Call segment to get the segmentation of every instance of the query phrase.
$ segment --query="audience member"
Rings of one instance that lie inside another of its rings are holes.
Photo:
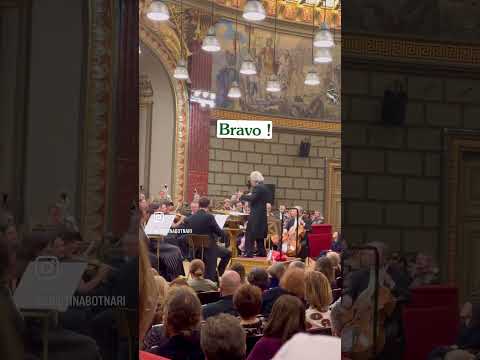
[[[264,336],[258,341],[249,355],[247,360],[271,360],[286,341],[287,342],[291,337],[297,333],[305,331],[306,327],[305,320],[305,308],[301,300],[294,296],[288,295],[283,295],[273,304],[272,312],[264,330]]]
[[[169,287],[170,288],[186,286],[189,286],[188,281],[184,276],[178,276],[170,282]]]
[[[308,271],[305,275],[305,297],[309,306],[306,312],[306,318],[307,326],[311,328],[331,328],[330,311],[329,307],[332,303],[332,292],[329,281],[322,273],[315,271]]]
[[[305,269],[305,263],[299,260],[298,260],[291,262],[288,267],[289,268],[294,268]]]
[[[273,264],[267,269],[267,271],[270,277],[270,288],[274,288],[279,286],[280,280],[284,274],[286,270],[286,269],[285,265],[281,262],[277,262]]]
[[[237,319],[231,315],[227,314],[219,314],[206,320],[201,330],[201,347],[204,353],[206,360],[244,360],[246,355],[246,339],[245,334]]]
[[[279,297],[285,294],[288,294],[296,296],[303,301],[305,294],[305,271],[301,269],[295,267],[293,268],[289,268],[282,277],[280,281],[280,286],[276,288],[271,289],[265,292],[263,296],[262,309],[262,315],[268,317],[274,304]]]
[[[459,348],[464,349],[474,349],[480,352],[480,303],[472,304],[471,302],[467,302],[463,307],[461,313],[462,322],[460,332],[456,344]]]
[[[331,260],[326,256],[322,256],[316,260],[315,267],[315,271],[317,271],[322,273],[326,276],[330,283],[333,289],[334,287],[335,289],[335,274],[334,265],[333,265]]]
[[[242,285],[243,284],[244,284],[246,280],[246,274],[245,267],[240,263],[233,263],[230,267],[229,269],[234,271],[238,273],[240,277]]]
[[[240,323],[248,336],[258,336],[263,334],[263,318],[259,317],[262,301],[262,293],[259,287],[248,284],[243,284],[236,292],[233,299],[234,305],[240,316]]]
[[[318,359],[325,360],[339,360],[342,358],[341,353],[341,339],[336,337],[329,336],[311,335],[303,333],[298,333],[291,338],[277,353],[272,360],[318,360]],[[319,353],[321,353],[321,357],[319,357]]]
[[[199,300],[193,289],[186,286],[181,286],[170,290],[165,301],[163,322],[165,329],[165,341],[155,345],[150,348],[148,352],[165,357],[172,360],[203,360],[204,356],[200,347],[200,335],[199,328],[201,317],[201,305]]]
[[[238,314],[234,307],[233,302],[233,296],[236,291],[241,285],[240,281],[240,277],[237,272],[231,270],[227,270],[220,279],[220,288],[221,298],[216,302],[211,303],[203,306],[203,317],[205,320],[211,316],[214,316],[221,313],[226,313],[231,314],[236,316]]]
[[[248,279],[249,284],[256,286],[261,289],[262,292],[268,290],[269,288],[269,278],[268,274],[266,270],[262,268],[253,268],[248,275],[247,281]]]
[[[219,290],[217,286],[212,280],[204,278],[205,270],[205,266],[204,262],[200,259],[194,259],[190,264],[190,268],[189,270],[191,277],[188,281],[188,285],[193,288],[197,292],[214,291]]]

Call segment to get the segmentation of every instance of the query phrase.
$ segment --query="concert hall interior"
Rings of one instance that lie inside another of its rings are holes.
[[[255,328],[247,338],[247,351],[254,360],[270,345],[261,343],[253,350],[255,340],[260,339],[274,303],[281,293],[295,293],[304,298],[294,283],[304,284],[304,270],[321,270],[315,260],[332,248],[341,249],[341,142],[341,10],[339,1],[278,1],[208,0],[154,2],[145,0],[140,2],[139,84],[140,100],[139,162],[140,208],[152,263],[162,280],[171,284],[187,284],[194,289],[202,304],[203,321],[225,312],[239,317],[235,297],[255,297],[259,294],[246,284],[257,285],[265,292],[261,306],[247,319],[240,314],[240,322],[244,328]],[[322,324],[320,312],[312,309],[307,312],[307,326],[312,334],[331,332],[328,313]],[[145,350],[167,357],[174,356],[151,339],[158,331],[153,327],[147,334]],[[325,276],[319,272],[307,280],[318,297]],[[339,284],[328,284],[322,298],[332,291],[339,295]],[[280,285],[279,273],[289,268]],[[222,122],[229,127],[227,132],[221,129]],[[287,326],[285,320],[279,319],[279,326]],[[333,263],[339,258],[331,254]],[[258,126],[258,136],[253,132]]]

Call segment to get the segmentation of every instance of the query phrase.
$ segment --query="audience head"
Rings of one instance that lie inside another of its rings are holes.
[[[474,360],[477,358],[473,354],[465,350],[456,349],[456,350],[449,351],[445,356],[444,359],[447,360]]]
[[[261,312],[262,300],[262,293],[259,287],[252,285],[248,284],[244,284],[236,291],[233,300],[234,305],[240,315],[241,319],[245,320],[249,320],[255,318]]]
[[[325,275],[317,271],[309,271],[305,273],[305,298],[308,304],[312,307],[319,311],[326,311],[333,301],[332,291],[330,283]]]
[[[278,298],[274,304],[267,324],[264,331],[264,336],[281,339],[282,342],[286,342],[296,333],[305,331],[306,327],[305,322],[305,308],[301,300],[294,296],[288,295],[283,295]]]
[[[219,315],[208,318],[202,326],[200,343],[206,360],[244,360],[246,356],[246,336],[244,331],[237,318],[228,314],[219,314]]]
[[[470,302],[466,302],[463,306],[460,313],[460,316],[465,326],[472,328],[480,328],[480,304]]]
[[[168,283],[162,276],[158,275],[154,275],[154,279],[156,284],[158,288],[158,300],[157,304],[155,320],[155,324],[157,323],[161,323],[163,320],[163,309],[165,301],[168,291],[169,288]]]
[[[242,285],[244,282],[245,284],[246,272],[245,267],[240,263],[233,263],[230,267],[229,269],[238,273],[240,277]]]
[[[341,258],[339,254],[337,252],[333,251],[328,251],[326,254],[326,256],[330,261],[334,269],[340,269],[341,262]]]
[[[283,276],[286,270],[286,269],[285,265],[281,262],[277,262],[273,264],[266,270],[271,278],[271,283],[273,282],[278,284]]]
[[[204,262],[200,259],[195,259],[190,263],[190,267],[189,271],[192,277],[195,278],[202,278],[205,272],[205,266]]]
[[[239,274],[236,272],[231,270],[227,270],[222,276],[220,279],[220,287],[219,285],[220,291],[222,296],[230,296],[234,295],[235,291],[239,288],[241,284],[241,280]]]
[[[334,268],[331,261],[328,257],[324,256],[320,256],[316,261],[315,266],[315,271],[318,271],[324,274],[330,282],[331,283],[333,283],[335,279],[335,275]]]
[[[195,214],[198,210],[199,209],[199,205],[198,201],[192,201],[190,204],[190,209],[192,214]]]
[[[289,268],[294,268],[305,269],[305,263],[299,260],[296,260],[294,261],[289,264]]]
[[[178,277],[171,281],[169,287],[170,285],[170,288],[178,287],[182,287],[184,286],[189,287],[187,279],[183,276],[178,276]]]
[[[292,337],[275,355],[271,360],[289,360],[293,359],[310,360],[319,360],[319,348],[321,351],[321,360],[337,360],[342,358],[341,349],[341,338],[332,336],[320,336],[303,333],[299,333]]]
[[[269,287],[269,279],[268,274],[266,270],[261,268],[253,268],[248,275],[247,279],[250,284],[256,286],[262,290],[263,291],[268,289]]]
[[[139,343],[143,344],[143,339],[146,333],[151,326],[153,320],[156,314],[157,307],[159,296],[159,288],[155,281],[151,268],[150,260],[148,256],[148,250],[145,242],[141,241],[139,244],[139,267],[138,265],[139,273],[139,284],[138,282],[139,290],[138,298],[139,320]]]
[[[197,330],[201,320],[201,303],[193,289],[187,286],[180,286],[169,290],[164,306],[164,311],[163,322],[165,326],[165,331],[167,336],[170,337],[177,335],[189,336],[196,330]]]
[[[208,208],[210,204],[210,200],[206,197],[201,197],[198,202],[199,204],[199,208],[204,210]]]
[[[283,276],[280,281],[280,287],[282,288],[291,294],[294,295],[303,300],[305,296],[305,271],[299,268],[294,267],[287,270]]]

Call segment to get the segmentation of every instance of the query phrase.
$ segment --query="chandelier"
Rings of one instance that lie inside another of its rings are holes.
[[[206,36],[203,40],[202,45],[202,49],[207,52],[217,52],[221,50],[220,44],[218,39],[216,36],[216,31],[214,22],[215,0],[212,0],[211,18],[211,22],[210,27]]]
[[[249,0],[244,7],[243,12],[243,18],[249,21],[261,21],[265,19],[266,17],[266,12],[264,7],[261,1],[257,0]]]
[[[193,103],[199,103],[201,108],[214,108],[216,104],[216,93],[206,90],[204,90],[196,89],[191,91],[190,101]]]
[[[169,10],[168,8],[162,1],[158,0],[153,0],[149,7],[148,8],[146,15],[150,20],[157,21],[165,21],[169,20],[170,16]]]

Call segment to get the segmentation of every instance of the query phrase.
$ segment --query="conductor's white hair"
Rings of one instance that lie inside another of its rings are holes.
[[[262,174],[258,171],[254,171],[250,174],[250,178],[251,180],[256,182],[257,183],[263,182],[264,180],[264,178]]]

